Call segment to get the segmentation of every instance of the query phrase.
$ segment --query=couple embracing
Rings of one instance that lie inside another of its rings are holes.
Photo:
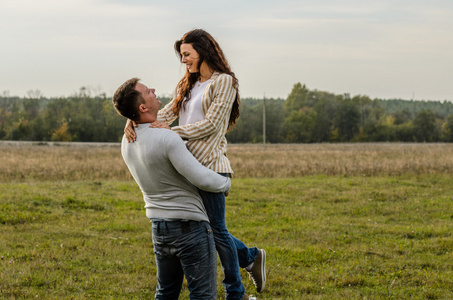
[[[146,214],[152,223],[153,244],[157,267],[157,283],[155,299],[178,299],[185,275],[191,299],[216,299],[216,250],[219,256],[224,274],[223,283],[226,299],[248,299],[241,281],[240,268],[244,268],[250,275],[258,293],[264,290],[266,279],[265,265],[267,256],[264,250],[254,247],[250,248],[229,233],[225,219],[226,196],[229,191],[233,172],[226,154],[227,149],[226,132],[233,127],[239,115],[239,101],[238,81],[231,69],[219,45],[211,35],[202,29],[196,29],[187,33],[175,43],[175,50],[186,67],[186,73],[175,88],[175,98],[162,108],[153,88],[149,88],[137,78],[128,79],[114,94],[113,103],[118,113],[128,119],[121,147],[123,158],[144,196]],[[169,127],[178,118],[178,126]]]

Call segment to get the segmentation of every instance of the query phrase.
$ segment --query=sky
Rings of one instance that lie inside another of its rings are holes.
[[[118,86],[131,77],[138,77],[149,87],[155,88],[157,96],[171,96],[177,83],[186,70],[173,50],[174,42],[182,37],[184,33],[196,28],[205,29],[218,41],[238,79],[241,97],[266,98],[287,98],[296,83],[305,84],[308,89],[330,92],[336,94],[365,95],[371,98],[390,99],[453,101],[453,0],[344,0],[274,0],[185,1],[175,0],[0,0],[0,95],[25,97],[35,90],[45,97],[65,97],[75,94],[84,86],[93,96],[103,92],[110,98]]]

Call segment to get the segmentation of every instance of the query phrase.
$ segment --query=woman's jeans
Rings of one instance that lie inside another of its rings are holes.
[[[199,190],[210,221],[211,227],[214,233],[215,244],[221,263],[225,277],[223,283],[226,295],[226,299],[243,299],[244,289],[241,280],[240,268],[244,268],[254,261],[259,254],[259,249],[255,248],[249,248],[241,241],[230,234],[226,226],[225,213],[226,203],[224,193],[212,193],[201,190]],[[225,176],[227,174],[220,174]]]
[[[157,283],[155,299],[163,299],[167,300],[178,299],[182,286],[184,275],[185,275],[190,293],[190,299],[216,299],[217,293],[216,278],[217,280],[217,258],[215,248],[213,233],[208,222],[186,221],[160,221],[152,220],[152,228],[153,244],[157,267]]]

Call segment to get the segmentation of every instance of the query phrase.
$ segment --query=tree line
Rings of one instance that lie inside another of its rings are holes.
[[[296,83],[287,99],[266,99],[244,98],[241,104],[241,115],[234,129],[227,134],[227,138],[230,143],[261,143],[265,141],[271,143],[311,143],[334,142],[453,142],[453,103],[446,101],[409,101],[397,99],[371,99],[367,96],[361,95],[335,94],[323,91],[311,90],[300,83]],[[45,98],[38,92],[28,93],[27,97],[22,98],[6,95],[0,96],[0,140],[55,141],[120,142],[123,132],[125,119],[118,115],[112,106],[111,99],[102,94],[94,96],[85,88],[81,88],[79,92],[69,97]],[[160,97],[164,105],[171,99]]]

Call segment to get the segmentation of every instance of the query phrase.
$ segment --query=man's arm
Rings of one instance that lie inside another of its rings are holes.
[[[200,189],[210,192],[228,192],[230,188],[231,184],[230,178],[220,175],[213,171],[203,166],[189,151],[186,147],[185,144],[177,134],[170,131],[168,136],[166,145],[168,157],[170,161],[177,171],[187,179],[187,180]]]

